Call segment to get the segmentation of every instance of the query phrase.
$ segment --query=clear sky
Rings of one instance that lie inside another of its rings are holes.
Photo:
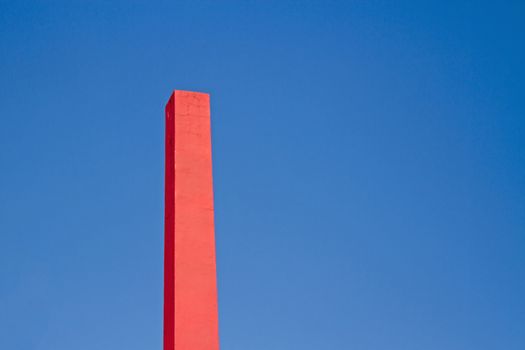
[[[173,88],[211,92],[221,350],[358,349],[418,350],[525,349],[525,7],[516,1],[276,1],[0,1],[0,349],[78,350],[109,349],[162,349],[164,106]]]

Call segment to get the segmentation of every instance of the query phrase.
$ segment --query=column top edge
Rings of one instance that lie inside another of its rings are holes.
[[[174,89],[172,92],[172,95],[177,95],[181,94],[188,95],[200,95],[209,96],[210,94],[206,92],[197,91],[193,91],[185,90]]]
[[[167,109],[170,105],[174,105],[176,98],[182,101],[182,100],[186,100],[188,98],[196,98],[202,101],[206,101],[206,103],[209,103],[210,97],[210,93],[192,91],[184,90],[173,90],[167,102],[166,107]]]

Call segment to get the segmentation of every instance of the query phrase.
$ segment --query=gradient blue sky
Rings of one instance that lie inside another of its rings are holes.
[[[321,1],[0,1],[0,349],[78,350],[109,349],[162,349],[163,192],[163,108],[173,88],[211,92],[221,344],[222,350],[357,349],[422,350],[488,349],[523,350],[525,344],[525,8],[516,1]]]

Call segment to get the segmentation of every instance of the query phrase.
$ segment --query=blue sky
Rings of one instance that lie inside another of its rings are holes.
[[[440,350],[525,348],[525,27],[521,2],[451,1],[322,1],[0,1],[0,349],[162,349],[163,209],[163,108],[173,88],[211,92],[221,346],[223,350],[339,349]]]

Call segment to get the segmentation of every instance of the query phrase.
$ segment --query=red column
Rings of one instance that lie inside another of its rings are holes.
[[[171,96],[166,106],[165,224],[164,350],[219,350],[214,224],[209,94],[176,90]]]

